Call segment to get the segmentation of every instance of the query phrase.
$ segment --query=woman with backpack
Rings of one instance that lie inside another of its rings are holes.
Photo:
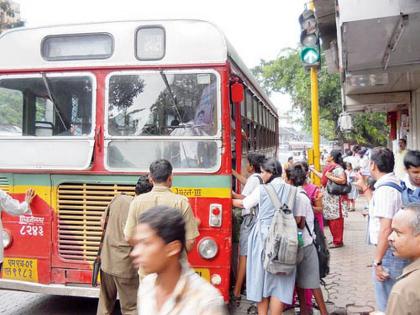
[[[269,232],[270,226],[277,209],[276,209],[262,184],[258,186],[252,193],[243,199],[233,199],[233,206],[249,209],[258,205],[259,209],[256,223],[251,230],[248,240],[247,271],[247,277],[246,281],[247,289],[247,299],[253,301],[257,302],[258,315],[267,315],[270,307],[270,313],[274,315],[282,314],[284,304],[291,304],[294,290],[296,271],[295,266],[291,272],[286,274],[274,274],[266,271],[263,265],[263,254],[265,241]],[[282,173],[281,164],[273,158],[264,161],[261,166],[261,177],[264,183],[271,185],[278,195],[284,190],[286,185],[290,187],[281,177]]]
[[[320,286],[319,264],[316,249],[313,243],[313,236],[315,235],[314,228],[315,221],[314,212],[312,208],[310,199],[303,187],[306,181],[306,172],[303,166],[299,164],[295,164],[295,165],[286,170],[286,176],[289,184],[293,185],[299,188],[299,194],[304,196],[299,211],[299,216],[301,214],[304,228],[300,231],[302,232],[303,243],[300,249],[300,260],[297,265],[296,285],[299,301],[301,315],[308,315],[312,310],[311,294],[305,294],[307,290],[311,290],[317,303],[321,314],[326,315],[328,314]],[[309,297],[309,301],[305,300]]]
[[[332,150],[327,158],[327,163],[322,172],[319,172],[312,167],[309,167],[313,173],[321,179],[321,183],[324,188],[323,193],[323,207],[324,205],[323,214],[324,218],[328,221],[328,225],[333,238],[332,246],[329,248],[338,248],[343,246],[344,221],[344,217],[347,213],[347,209],[345,204],[343,195],[333,194],[329,194],[327,187],[329,181],[339,185],[345,185],[347,181],[346,175],[344,169],[344,164],[341,151],[337,150]]]

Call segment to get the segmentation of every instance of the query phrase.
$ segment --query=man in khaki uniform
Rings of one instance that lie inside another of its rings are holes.
[[[181,212],[186,224],[186,245],[187,251],[191,249],[194,243],[195,238],[199,237],[197,222],[194,216],[187,197],[173,193],[170,189],[172,185],[172,181],[173,177],[172,172],[172,166],[169,161],[163,159],[155,161],[151,164],[149,169],[150,171],[149,175],[153,183],[153,188],[151,192],[137,196],[131,203],[124,232],[127,241],[128,240],[132,239],[135,233],[135,229],[138,224],[139,215],[150,208],[157,206],[166,206],[177,209]]]
[[[109,213],[101,255],[101,278],[100,295],[98,304],[97,315],[109,315],[113,313],[118,294],[120,299],[121,311],[123,315],[137,315],[137,292],[139,284],[139,279],[136,268],[132,264],[131,258],[129,256],[132,248],[125,239],[123,231],[126,222],[130,204],[134,200],[132,196],[120,194],[115,197],[110,203],[104,214],[108,211]],[[149,192],[152,188],[147,176],[140,176],[136,186],[136,195]]]
[[[392,224],[392,232],[388,239],[392,247],[395,256],[412,260],[411,264],[405,267],[402,274],[392,288],[389,298],[386,311],[386,315],[409,315],[420,314],[420,204],[410,204],[405,209],[401,210],[393,217]]]

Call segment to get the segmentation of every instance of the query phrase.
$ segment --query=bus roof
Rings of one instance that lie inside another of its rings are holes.
[[[257,91],[260,97],[272,107],[273,114],[277,115],[275,108],[229,42],[219,28],[209,22],[198,20],[149,20],[145,21],[124,21],[74,24],[28,28],[18,28],[7,31],[0,35],[0,72],[20,71],[24,70],[53,69],[96,67],[161,66],[225,64],[230,58],[247,78]],[[56,60],[47,60],[42,55],[42,42],[49,36],[85,34],[94,34],[96,33],[109,34],[113,41],[113,52],[108,58],[101,59]],[[136,55],[136,33],[139,28],[152,26],[163,28],[165,33],[165,53],[162,59],[156,60],[139,60]]]

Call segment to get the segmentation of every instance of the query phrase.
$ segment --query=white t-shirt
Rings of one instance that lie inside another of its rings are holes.
[[[15,215],[32,214],[32,213],[26,201],[22,202],[20,202],[14,199],[5,192],[4,191],[0,189],[0,212],[4,210],[5,211],[10,214]],[[0,263],[3,262],[3,249],[2,226],[1,217],[0,219]]]
[[[412,190],[416,190],[416,189],[420,188],[420,186],[415,186],[415,185],[411,183],[408,173],[407,173],[403,176],[402,181],[405,183],[406,187]]]
[[[402,180],[405,174],[406,174],[406,170],[404,164],[404,158],[407,152],[407,150],[402,150],[404,151],[399,151],[394,155],[395,157],[395,161],[394,172],[396,177]]]
[[[259,174],[255,174],[255,173],[248,177],[248,178],[244,187],[242,191],[242,195],[246,196],[245,197],[250,195],[254,190],[254,189],[260,185],[259,176]],[[242,211],[242,216],[244,216],[250,214],[250,210],[252,207],[251,208],[247,208],[245,207]]]
[[[245,185],[242,191],[242,195],[246,196],[250,195],[255,188],[255,187],[259,186],[260,182],[259,177],[260,175],[255,173],[248,177]]]
[[[309,197],[305,194],[301,192],[297,192],[300,198],[297,198],[296,202],[299,202],[298,206],[299,206],[296,210],[296,214],[294,215],[298,216],[305,217],[305,220],[313,237],[313,238],[310,235],[305,225],[304,229],[302,231],[303,233],[304,247],[312,244],[315,237],[314,230],[314,214],[312,206]]]
[[[375,184],[375,190],[373,196],[371,205],[369,208],[369,239],[372,244],[378,244],[378,238],[380,227],[380,218],[392,219],[396,212],[401,209],[402,205],[401,193],[393,187],[385,186],[378,187],[383,184],[390,182],[400,185],[400,181],[392,172],[381,177]]]
[[[361,171],[362,171],[362,175],[367,176],[369,176],[370,175],[369,162],[370,161],[367,153],[362,157],[364,158],[361,158],[359,163]]]

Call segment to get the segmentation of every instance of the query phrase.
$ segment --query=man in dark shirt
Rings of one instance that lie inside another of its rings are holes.
[[[129,257],[132,247],[125,241],[123,230],[126,222],[130,204],[134,197],[122,194],[115,197],[110,203],[104,214],[109,211],[108,221],[105,233],[101,255],[101,280],[100,295],[98,304],[97,315],[109,315],[113,313],[118,293],[121,307],[121,311],[123,315],[137,315],[137,292],[139,284],[139,279],[137,270],[132,264],[131,258]],[[136,186],[136,195],[148,192],[152,189],[152,185],[149,181],[147,176],[140,176]]]

